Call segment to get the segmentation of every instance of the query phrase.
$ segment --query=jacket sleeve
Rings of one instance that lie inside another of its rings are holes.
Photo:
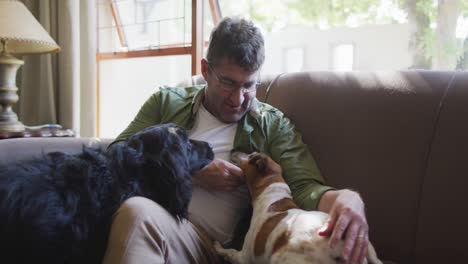
[[[161,102],[161,92],[156,92],[145,102],[133,120],[124,131],[120,133],[116,139],[111,143],[111,145],[119,141],[125,140],[132,135],[141,130],[152,125],[160,123],[161,115],[161,108],[160,110]]]
[[[289,119],[283,116],[283,114],[276,112],[272,121],[269,132],[270,136],[269,149],[273,159],[279,163],[282,168],[283,176],[291,189],[294,200],[303,210],[317,210],[320,199],[325,192],[334,188],[324,185],[324,180],[314,159],[307,146],[302,140],[300,133],[295,130],[294,126]]]

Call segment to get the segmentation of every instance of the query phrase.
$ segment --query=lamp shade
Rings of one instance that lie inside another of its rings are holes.
[[[0,52],[3,52],[11,54],[35,54],[57,52],[61,49],[21,1],[10,0],[0,0],[0,42],[6,43],[5,46],[0,43]]]

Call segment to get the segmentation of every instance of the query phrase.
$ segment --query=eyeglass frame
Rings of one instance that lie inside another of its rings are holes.
[[[209,62],[207,63],[209,70],[214,73],[213,74],[223,90],[230,93],[234,92],[238,87],[240,87],[243,94],[246,94],[254,92],[261,84],[261,82],[257,81],[251,82],[253,83],[249,85],[250,82],[244,83],[240,83],[234,80],[228,79],[229,78],[220,77],[218,73],[214,70],[210,63]]]

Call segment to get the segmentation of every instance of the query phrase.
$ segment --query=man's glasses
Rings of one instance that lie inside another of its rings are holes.
[[[242,83],[229,79],[221,77],[218,74],[208,62],[208,67],[213,73],[215,77],[219,83],[221,88],[227,93],[231,93],[235,91],[236,89],[240,87],[243,94],[251,93],[255,91],[258,86],[260,86],[261,83],[257,81]]]

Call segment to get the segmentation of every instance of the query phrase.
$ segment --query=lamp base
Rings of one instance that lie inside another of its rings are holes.
[[[14,122],[6,121],[0,121],[0,131],[3,132],[23,132],[25,129],[24,124],[18,121]]]
[[[0,55],[0,131],[11,132],[21,132],[25,130],[24,125],[20,122],[18,120],[16,113],[12,110],[12,106],[19,100],[17,93],[18,88],[16,86],[16,75],[18,68],[25,62],[3,52]]]

